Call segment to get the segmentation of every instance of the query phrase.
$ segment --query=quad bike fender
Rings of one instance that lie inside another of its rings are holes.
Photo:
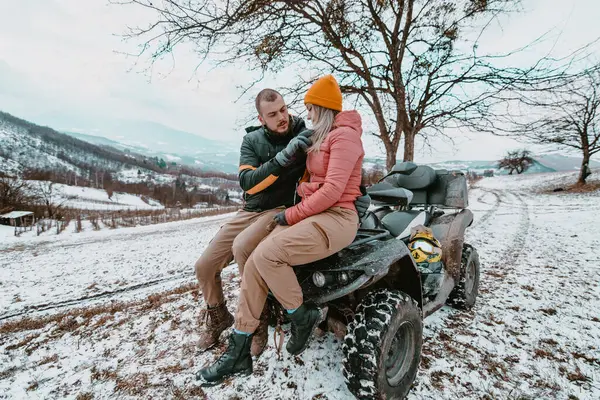
[[[405,243],[398,240],[388,240],[386,241],[375,241],[353,249],[346,249],[340,252],[335,256],[301,267],[307,271],[359,271],[364,272],[356,279],[345,286],[322,294],[312,300],[320,304],[342,297],[359,289],[369,286],[382,279],[389,281],[388,277],[389,273],[396,275],[400,278],[394,280],[397,289],[401,290],[410,295],[422,307],[422,293],[419,273],[415,263]]]
[[[295,266],[294,268],[313,271],[313,270],[324,271],[345,271],[349,270],[358,271],[362,271],[370,277],[379,276],[385,276],[391,266],[399,260],[405,257],[412,258],[408,249],[404,242],[397,240],[388,240],[384,241],[375,241],[353,248],[347,248],[327,258],[308,264],[300,266]]]
[[[440,242],[442,246],[442,260],[447,271],[456,283],[459,280],[462,251],[464,240],[464,235],[467,228],[473,221],[473,214],[469,209],[464,209],[459,212],[454,214],[447,214],[433,219],[430,226],[434,235]]]

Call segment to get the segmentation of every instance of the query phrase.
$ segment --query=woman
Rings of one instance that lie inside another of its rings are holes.
[[[291,266],[305,264],[325,258],[347,247],[355,238],[359,221],[354,202],[360,194],[361,171],[364,152],[361,140],[362,128],[361,118],[357,111],[342,111],[342,96],[339,86],[333,76],[327,75],[316,81],[303,98],[308,111],[308,118],[313,123],[312,144],[307,153],[307,168],[310,174],[310,180],[300,184],[297,191],[302,198],[300,203],[275,215],[276,227],[257,247],[246,262],[243,275],[235,328],[229,339],[228,349],[214,364],[199,371],[196,378],[215,384],[233,374],[248,374],[252,372],[252,360],[250,354],[251,336],[259,324],[259,320],[269,289],[288,313],[292,324],[292,335],[286,346],[287,351],[294,355],[300,354],[306,348],[314,330],[323,318],[321,310],[317,306],[304,304],[301,288]]]

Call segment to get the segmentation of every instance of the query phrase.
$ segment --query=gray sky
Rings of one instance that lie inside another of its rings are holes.
[[[153,121],[210,138],[239,143],[244,132],[239,128],[240,119],[252,111],[246,101],[234,102],[240,93],[235,85],[247,83],[251,75],[235,67],[209,71],[208,67],[201,67],[195,72],[197,60],[191,48],[181,47],[175,55],[175,60],[165,60],[152,71],[151,80],[135,59],[118,52],[136,52],[133,43],[124,43],[115,34],[122,33],[127,25],[140,25],[153,17],[140,8],[108,5],[106,0],[0,0],[0,109],[41,124],[52,122],[55,128],[78,129],[76,121],[93,121],[99,118],[117,118]],[[596,0],[524,0],[524,11],[503,21],[484,38],[481,44],[492,51],[510,50],[527,43],[545,32],[552,30],[549,40],[533,52],[520,56],[523,64],[542,55],[552,47],[555,55],[565,54],[600,35],[597,17],[600,13],[600,3]],[[434,141],[435,153],[427,149],[417,151],[416,160],[425,162],[452,159],[497,159],[508,149],[524,146],[511,140],[487,135],[451,132],[456,146],[446,141]],[[371,156],[381,153],[374,141],[367,140],[367,153]]]

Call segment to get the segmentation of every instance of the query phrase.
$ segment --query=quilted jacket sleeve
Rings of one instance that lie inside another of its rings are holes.
[[[272,159],[261,165],[259,156],[257,154],[247,134],[243,140],[240,152],[239,181],[242,190],[250,194],[255,194],[265,189],[271,185],[277,180],[282,168],[274,159]]]
[[[326,174],[325,181],[310,197],[304,199],[297,205],[286,210],[285,214],[288,224],[292,225],[310,216],[318,214],[326,210],[331,207],[339,201],[346,188],[346,186],[357,162],[363,153],[362,143],[358,134],[354,131],[348,132],[340,129],[336,132],[331,132],[330,155]]]

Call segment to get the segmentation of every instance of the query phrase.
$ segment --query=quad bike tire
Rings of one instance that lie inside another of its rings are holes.
[[[446,303],[457,309],[468,310],[474,306],[478,293],[480,274],[480,265],[478,253],[475,248],[468,244],[464,244],[462,252],[459,282],[450,294]]]
[[[423,326],[420,309],[415,301],[405,293],[395,290],[380,289],[369,293],[358,306],[353,320],[348,325],[348,332],[344,339],[343,348],[344,355],[343,372],[349,390],[359,399],[403,399],[409,392],[418,370],[421,355]]]

